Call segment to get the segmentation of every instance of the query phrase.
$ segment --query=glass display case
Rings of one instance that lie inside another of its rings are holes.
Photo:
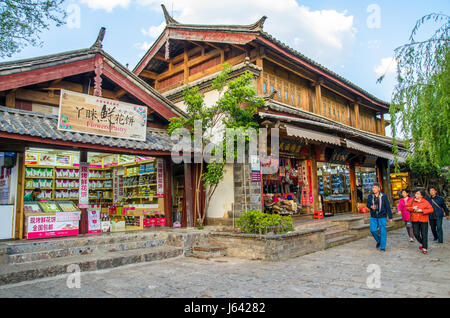
[[[79,211],[79,208],[71,201],[57,201],[57,203],[59,206],[62,212],[75,212]]]
[[[24,208],[23,208],[25,213],[41,213],[43,212],[38,202],[24,202]]]
[[[61,210],[58,205],[55,201],[41,201],[40,200],[39,205],[44,213],[52,213],[61,212]]]

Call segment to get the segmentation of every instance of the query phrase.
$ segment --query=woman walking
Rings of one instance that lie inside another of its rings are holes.
[[[429,214],[433,213],[433,208],[430,204],[425,198],[426,194],[424,190],[417,190],[415,193],[415,199],[411,201],[407,208],[408,211],[411,212],[410,220],[412,221],[413,225],[413,229],[414,235],[419,243],[419,249],[425,254],[427,254],[428,244],[428,230]]]
[[[409,240],[410,242],[414,242],[413,226],[411,221],[410,218],[410,212],[405,208],[409,205],[410,205],[414,198],[410,197],[410,191],[407,189],[403,189],[401,193],[402,197],[399,202],[397,207],[398,213],[402,215],[402,219],[405,223],[405,225],[407,232],[409,236]]]

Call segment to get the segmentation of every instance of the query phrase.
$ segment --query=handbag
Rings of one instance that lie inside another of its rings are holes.
[[[411,221],[407,221],[406,223],[406,227],[408,228],[412,228],[413,225]]]

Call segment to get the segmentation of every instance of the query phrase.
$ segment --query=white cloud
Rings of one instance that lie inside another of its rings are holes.
[[[374,70],[375,74],[379,77],[383,75],[388,75],[393,74],[396,72],[397,68],[397,61],[395,58],[391,57],[387,57],[382,59],[379,65],[375,66],[373,70]]]
[[[146,51],[151,47],[152,43],[148,42],[139,42],[134,44],[134,47],[144,51]]]
[[[142,29],[141,32],[144,36],[148,36],[152,38],[157,38],[163,31],[165,27],[165,22],[162,22],[160,25],[156,26],[152,26],[147,29],[149,30]]]
[[[147,6],[159,13],[163,19],[162,11],[160,7],[161,2],[165,4],[169,12],[173,12],[174,18],[182,23],[205,24],[248,24],[256,22],[261,16],[266,15],[268,19],[265,24],[264,30],[309,57],[314,59],[323,64],[331,64],[335,67],[341,65],[343,60],[351,55],[357,30],[354,25],[354,17],[345,11],[339,12],[335,10],[314,10],[299,4],[294,0],[278,0],[275,5],[273,0],[238,0],[216,1],[192,0],[137,0],[138,5]],[[164,27],[160,25],[148,28],[143,34],[156,38]]]
[[[91,8],[96,10],[97,9],[102,9],[111,12],[115,7],[119,6],[123,8],[127,8],[131,1],[132,0],[80,0],[80,2],[86,4]]]

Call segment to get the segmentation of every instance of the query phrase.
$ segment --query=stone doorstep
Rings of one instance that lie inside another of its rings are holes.
[[[25,253],[19,253],[8,255],[8,262],[9,264],[30,262],[71,256],[81,256],[108,251],[111,252],[140,249],[164,245],[166,241],[165,239],[155,239],[151,240],[126,241],[121,243],[106,244],[92,245],[79,247],[47,250],[45,251],[40,251]]]
[[[339,236],[334,238],[328,239],[326,241],[326,248],[331,247],[342,244],[350,242],[358,239],[356,235],[342,235],[344,236]]]
[[[157,239],[168,236],[163,232],[141,232],[135,233],[123,233],[105,234],[89,236],[79,236],[63,238],[59,238],[40,240],[39,239],[33,240],[27,240],[18,242],[14,241],[5,243],[7,254],[14,254],[41,251],[46,251],[54,249],[69,248],[83,247],[95,245],[120,243],[137,241],[140,240],[148,240],[150,236],[154,239]]]
[[[226,247],[214,246],[194,246],[193,249],[195,251],[212,252],[224,250],[228,249]]]
[[[339,229],[335,229],[337,230],[326,231],[325,234],[325,240],[330,239],[342,236],[346,234],[347,234],[347,230]]]
[[[81,258],[77,256],[67,257],[55,260],[38,261],[31,263],[9,265],[0,267],[0,285],[12,284],[15,283],[60,275],[67,274],[67,266],[74,264],[80,266],[81,271],[94,271],[104,269],[113,268],[130,264],[149,262],[177,257],[183,255],[183,249],[169,246],[155,247],[151,248],[118,252],[111,252],[104,255],[94,255],[96,254],[87,255]]]

